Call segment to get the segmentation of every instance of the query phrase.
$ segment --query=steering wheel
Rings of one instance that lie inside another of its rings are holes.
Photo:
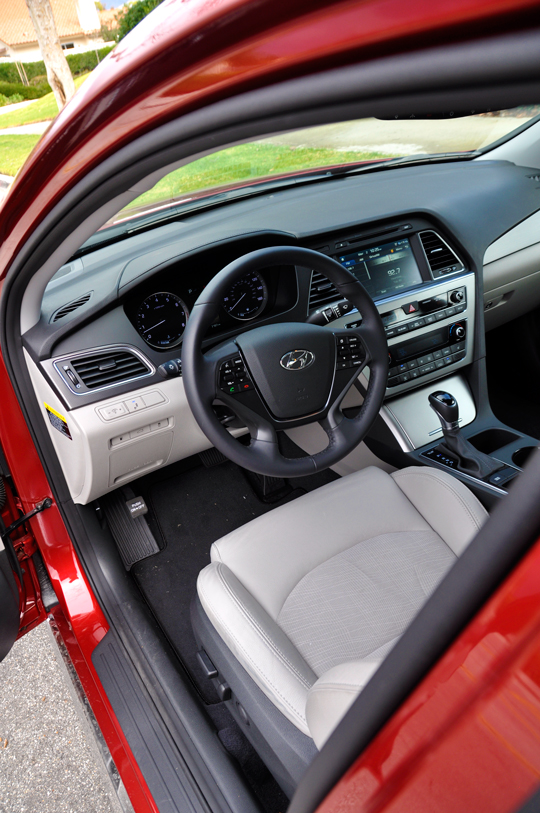
[[[383,324],[372,299],[359,281],[336,261],[315,251],[297,247],[272,247],[249,253],[229,264],[209,282],[194,305],[184,335],[182,351],[182,375],[188,403],[201,429],[216,448],[238,465],[261,474],[287,478],[306,475],[328,468],[343,458],[361,442],[377,416],[385,394],[388,368],[388,348]],[[362,318],[360,326],[354,329],[340,329],[287,321],[253,328],[203,353],[202,344],[232,283],[249,273],[281,265],[307,267],[320,272],[332,282],[340,294],[356,306]],[[328,446],[316,454],[294,459],[283,457],[278,446],[277,431],[314,422],[318,421],[328,436]],[[362,370],[369,365],[369,382],[363,405],[355,418],[348,418],[340,411],[340,403]],[[215,415],[211,405],[217,400],[229,406],[248,428],[251,438],[249,445],[244,445],[230,434]]]

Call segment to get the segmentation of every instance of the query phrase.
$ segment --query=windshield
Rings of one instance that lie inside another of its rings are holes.
[[[462,153],[464,158],[486,148],[525,125],[540,113],[540,106],[531,106],[456,118],[388,120],[369,118],[291,131],[221,150],[191,162],[165,176],[150,190],[137,198],[104,226],[108,226],[135,216],[204,197],[226,189],[242,189],[269,179],[331,169],[352,167],[360,163],[386,162],[393,158]]]

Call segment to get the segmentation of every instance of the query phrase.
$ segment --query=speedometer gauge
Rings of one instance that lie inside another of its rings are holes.
[[[189,314],[185,304],[177,295],[166,292],[158,292],[149,296],[142,302],[137,311],[135,320],[138,331],[145,341],[151,346],[158,349],[173,347],[179,343],[183,335]]]
[[[249,320],[254,318],[262,312],[268,301],[268,293],[266,285],[261,276],[257,273],[251,273],[236,281],[231,287],[227,295],[223,300],[223,306],[226,312],[232,317],[238,320]]]

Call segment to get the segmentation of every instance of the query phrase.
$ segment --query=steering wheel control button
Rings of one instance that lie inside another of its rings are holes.
[[[364,351],[359,339],[357,336],[341,335],[336,335],[337,355],[336,369],[341,370],[348,369],[360,365],[363,361],[365,357]]]
[[[249,376],[244,363],[240,356],[236,356],[221,363],[219,375],[219,389],[228,394],[232,395],[253,389],[253,384]]]

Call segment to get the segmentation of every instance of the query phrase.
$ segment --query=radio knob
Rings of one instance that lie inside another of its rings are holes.
[[[457,304],[462,302],[464,299],[464,292],[461,290],[456,290],[450,293],[450,301]]]

